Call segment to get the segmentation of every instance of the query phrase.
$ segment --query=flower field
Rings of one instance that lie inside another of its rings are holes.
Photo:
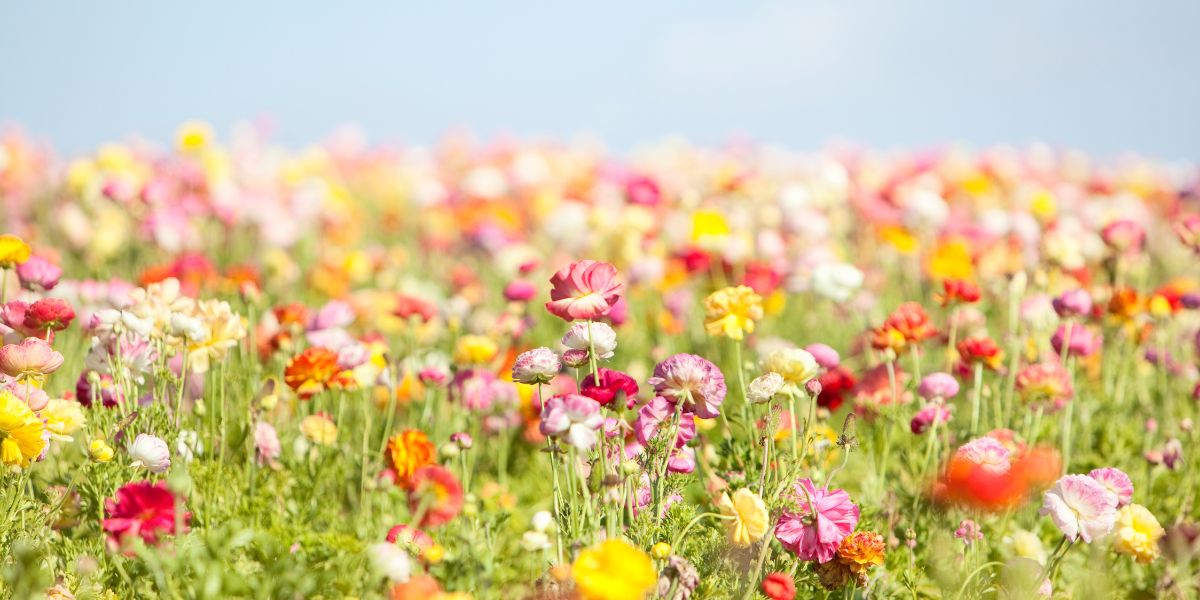
[[[594,145],[449,137],[433,147],[373,146],[345,134],[308,148],[281,148],[249,125],[219,137],[204,123],[187,123],[173,140],[106,145],[82,156],[63,156],[19,133],[0,136],[0,514],[0,596],[18,598],[296,598],[676,600],[718,598],[1190,598],[1200,594],[1196,410],[1200,392],[1200,169],[1134,157],[1107,160],[1045,147],[885,152],[848,147],[808,153],[747,142],[709,149],[673,140],[618,154]]]

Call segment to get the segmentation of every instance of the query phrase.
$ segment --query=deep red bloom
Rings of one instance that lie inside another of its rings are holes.
[[[599,372],[599,386],[595,382],[596,378],[591,375],[586,376],[583,380],[580,389],[580,394],[593,399],[602,406],[608,405],[615,399],[618,392],[624,392],[627,407],[631,408],[636,404],[639,387],[633,378],[623,372],[600,367]]]
[[[105,499],[105,512],[109,516],[102,521],[102,527],[108,534],[109,544],[118,548],[128,536],[139,536],[146,544],[153,545],[157,543],[160,535],[171,533],[176,528],[176,496],[169,490],[164,482],[153,484],[148,481],[140,481],[127,484],[116,491],[116,499]],[[191,512],[184,512],[180,519],[180,533],[187,531],[191,517]],[[182,498],[178,504],[182,509]]]
[[[23,326],[27,329],[45,334],[46,330],[59,331],[67,328],[76,315],[70,304],[64,300],[57,298],[45,298],[35,302],[29,306],[25,313]]]
[[[857,381],[851,370],[839,365],[822,373],[818,380],[821,385],[821,391],[817,399],[818,405],[831,411],[836,411],[841,406],[845,399],[845,395],[857,386]]]
[[[971,304],[979,301],[981,297],[981,289],[975,284],[968,281],[956,279],[947,279],[943,281],[943,293],[935,295],[937,300],[942,306],[958,303],[962,303]]]
[[[773,572],[766,576],[762,582],[761,589],[766,596],[772,600],[791,600],[795,597],[796,591],[794,580],[789,575],[779,572]]]

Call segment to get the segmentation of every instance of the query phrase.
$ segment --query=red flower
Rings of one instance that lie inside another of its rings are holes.
[[[981,297],[981,290],[977,285],[968,281],[956,279],[948,279],[943,281],[943,292],[934,296],[943,307],[955,303],[962,303],[971,304],[979,301]]]
[[[789,575],[779,572],[773,572],[765,577],[761,585],[761,590],[766,596],[772,600],[793,600],[796,593],[795,583]]]
[[[48,331],[60,331],[67,328],[76,315],[69,303],[59,298],[45,298],[32,303],[25,312],[23,325],[27,330],[36,331],[43,335]]]
[[[116,499],[105,499],[105,510],[109,518],[102,520],[102,527],[109,535],[109,544],[117,548],[130,536],[139,536],[146,544],[155,545],[158,541],[160,535],[174,531],[176,526],[176,497],[166,486],[164,482],[153,484],[148,481],[140,481],[127,484],[116,491]],[[180,533],[187,532],[191,517],[191,512],[184,512],[180,519]],[[182,498],[178,504],[182,508]]]
[[[463,491],[459,482],[449,470],[438,465],[429,465],[416,469],[409,481],[409,507],[414,517],[420,517],[416,527],[423,528],[437,526],[448,522],[458,515],[463,505]]]
[[[872,346],[878,350],[891,349],[898,354],[905,350],[908,346],[917,344],[936,335],[937,332],[924,308],[916,302],[906,302],[897,307],[886,319],[883,325],[873,330],[871,340]]]
[[[989,336],[975,336],[960,341],[957,345],[957,350],[963,362],[968,364],[983,363],[987,368],[995,370],[1001,366],[1003,358],[1003,353],[999,347]]]
[[[745,274],[743,278],[743,285],[749,286],[757,293],[765,298],[775,292],[783,282],[783,274],[766,262],[751,262],[745,266]]]
[[[632,408],[636,403],[639,386],[633,378],[622,372],[603,368],[599,368],[599,386],[595,382],[596,378],[591,375],[586,376],[581,385],[580,394],[590,398],[603,406],[607,405],[615,399],[618,392],[623,392],[625,396],[627,407]]]
[[[818,406],[834,411],[838,410],[844,401],[846,394],[855,388],[857,381],[852,372],[843,366],[839,365],[822,373],[818,380],[821,385],[821,391],[817,399]]]
[[[416,297],[403,294],[399,294],[396,298],[396,307],[393,311],[394,315],[407,321],[413,317],[418,317],[421,322],[429,322],[435,317],[437,312],[435,307],[430,303],[422,299]]]

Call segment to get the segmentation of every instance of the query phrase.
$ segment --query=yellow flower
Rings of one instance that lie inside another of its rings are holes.
[[[748,286],[726,287],[707,296],[705,304],[707,314],[706,329],[709,335],[714,336],[724,335],[735,340],[743,340],[745,333],[754,333],[755,322],[763,318],[762,298]]]
[[[644,552],[619,539],[610,539],[580,552],[572,567],[572,574],[581,597],[585,600],[641,600],[657,584],[657,575],[650,557]]]
[[[718,506],[723,516],[727,517],[726,524],[730,540],[735,546],[746,547],[762,538],[767,532],[769,521],[768,509],[761,497],[747,488],[743,488],[736,491],[732,498],[727,494],[723,494]]]
[[[1164,531],[1155,517],[1146,507],[1138,504],[1129,504],[1119,510],[1117,524],[1114,539],[1114,549],[1119,553],[1127,554],[1135,558],[1138,563],[1148,563],[1157,558],[1159,551],[1159,540],[1164,535]]]
[[[45,427],[41,419],[23,402],[6,390],[0,393],[0,461],[5,465],[25,467],[34,459],[41,455],[46,448]]]
[[[671,545],[665,542],[658,542],[651,547],[651,554],[658,559],[663,559],[667,558],[671,555],[672,551]]]
[[[435,543],[427,548],[422,555],[427,562],[431,564],[436,564],[442,561],[446,553],[445,548],[439,544]]]
[[[336,426],[330,418],[322,413],[318,413],[304,418],[301,422],[300,427],[301,431],[306,438],[317,444],[327,446],[331,446],[335,443],[338,431]]]
[[[453,356],[457,362],[465,364],[480,364],[487,363],[495,357],[499,350],[496,342],[489,337],[477,335],[466,335],[459,339]]]
[[[190,121],[181,125],[176,134],[176,143],[177,147],[181,152],[188,153],[193,153],[207,148],[211,142],[213,135],[212,127],[206,123],[198,121]]]
[[[0,268],[8,269],[25,262],[29,259],[31,250],[29,246],[20,238],[14,235],[8,234],[0,235]]]
[[[86,418],[79,403],[61,399],[53,399],[40,411],[40,415],[45,421],[45,426],[53,438],[63,441],[71,441],[71,436],[86,424]]]
[[[712,210],[698,210],[692,216],[692,240],[698,244],[703,245],[719,243],[729,236],[730,228],[724,216],[720,211]]]
[[[92,460],[97,462],[104,463],[111,461],[114,455],[114,450],[104,439],[94,439],[89,446],[89,455]]]
[[[910,254],[916,250],[918,243],[917,238],[903,228],[898,226],[885,226],[878,231],[878,235],[880,239],[890,245],[898,252],[902,254]]]
[[[965,240],[959,239],[950,239],[938,245],[928,259],[927,266],[930,277],[937,279],[947,279],[970,280],[974,279],[974,268],[970,248]]]

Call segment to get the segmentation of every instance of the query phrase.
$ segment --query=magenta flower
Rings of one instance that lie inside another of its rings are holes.
[[[1119,469],[1111,467],[1093,469],[1088,475],[1100,483],[1118,497],[1117,508],[1120,508],[1130,503],[1134,492],[1134,487],[1129,476]]]
[[[533,298],[537,291],[536,287],[530,282],[523,280],[514,280],[506,285],[503,292],[505,299],[511,302],[525,302]]]
[[[693,411],[700,418],[716,418],[719,414],[719,408],[724,399],[727,390],[723,374],[713,363],[699,356],[681,353],[672,356],[656,365],[653,375],[647,382],[654,387],[657,394],[673,402],[683,402],[684,411]]]
[[[550,313],[567,321],[578,320],[594,320],[606,314],[619,299],[622,291],[622,284],[616,280],[617,272],[615,267],[608,263],[589,260],[581,260],[561,269],[550,280],[552,285],[551,300],[545,306]]]
[[[577,394],[566,394],[552,397],[546,401],[541,414],[540,431],[550,437],[564,436],[568,444],[580,450],[590,449],[597,441],[597,432],[604,422],[604,418],[600,413],[600,405],[591,399]]]
[[[1097,480],[1085,475],[1066,475],[1061,478],[1044,495],[1043,506],[1039,514],[1044,516],[1049,515],[1057,528],[1072,542],[1081,538],[1088,543],[1109,533],[1116,522],[1118,497]]]
[[[816,488],[810,479],[802,479],[795,486],[795,499],[798,504],[798,512],[784,511],[775,528],[775,535],[782,545],[803,560],[825,563],[833,559],[842,540],[853,531],[858,522],[860,514],[860,508],[851,502],[848,494],[842,489],[832,490]]]
[[[911,420],[910,425],[910,429],[915,435],[920,435],[926,432],[935,424],[941,425],[948,423],[951,419],[952,415],[950,406],[935,402],[931,402],[918,411]]]
[[[813,356],[819,366],[825,369],[832,369],[836,367],[840,364],[840,355],[834,348],[822,343],[814,343],[803,348]]]
[[[626,401],[626,408],[632,408],[636,404],[639,387],[635,380],[624,372],[599,367],[599,384],[595,383],[597,378],[590,375],[583,378],[580,388],[580,394],[593,399],[602,406],[606,406],[614,401],[618,393],[623,393]]]
[[[1052,301],[1052,305],[1056,313],[1062,318],[1084,316],[1090,313],[1092,306],[1092,301],[1090,296],[1086,290],[1080,289],[1073,289],[1062,293]]]

